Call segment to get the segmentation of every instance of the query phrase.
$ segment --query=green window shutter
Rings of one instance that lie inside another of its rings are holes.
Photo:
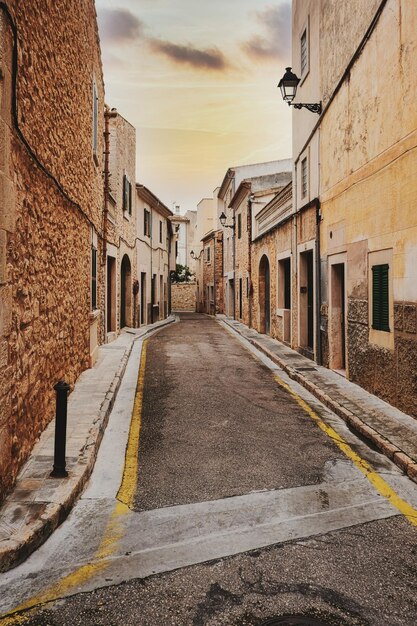
[[[372,267],[372,297],[373,301],[372,312],[372,329],[381,330],[386,332],[390,332],[389,323],[389,264],[384,264],[382,265],[377,265]]]

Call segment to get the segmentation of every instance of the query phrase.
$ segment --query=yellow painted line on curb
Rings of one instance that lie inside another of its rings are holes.
[[[140,437],[142,406],[147,350],[147,339],[142,346],[141,360],[130,427],[122,481],[117,496],[118,501],[115,506],[108,521],[99,546],[92,560],[97,561],[82,566],[56,583],[46,591],[32,598],[13,609],[13,614],[0,619],[0,626],[14,626],[25,623],[36,613],[40,606],[56,600],[64,596],[69,590],[79,587],[100,572],[106,569],[110,562],[110,557],[116,552],[119,541],[123,538],[125,530],[124,520],[130,515],[136,492],[138,465],[139,441]],[[22,611],[29,611],[22,616]]]
[[[384,497],[403,515],[407,518],[410,523],[417,527],[417,510],[401,498],[388,484],[372,467],[369,463],[358,455],[351,447],[332,427],[328,426],[310,406],[285,382],[275,373],[274,378],[277,383],[291,395],[298,404],[312,419],[324,433],[330,437],[339,448],[354,464],[366,477],[378,492]]]
[[[133,505],[137,487],[138,466],[138,462],[140,435],[143,397],[145,375],[147,348],[148,339],[143,344],[142,349],[141,360],[133,410],[126,453],[125,464],[122,482],[117,495],[118,500],[131,508]]]

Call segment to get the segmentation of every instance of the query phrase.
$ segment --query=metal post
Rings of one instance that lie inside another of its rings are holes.
[[[68,476],[68,472],[66,470],[66,439],[67,417],[67,406],[68,392],[71,386],[63,381],[59,381],[54,387],[56,394],[56,416],[55,435],[54,458],[54,463],[53,470],[50,475],[56,478],[63,478]]]

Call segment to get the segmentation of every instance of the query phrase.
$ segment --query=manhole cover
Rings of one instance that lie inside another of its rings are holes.
[[[329,626],[322,622],[316,619],[303,616],[292,615],[294,616],[285,616],[271,619],[266,621],[261,624],[261,626]]]

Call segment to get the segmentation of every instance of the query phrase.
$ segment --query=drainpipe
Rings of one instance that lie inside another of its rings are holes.
[[[235,214],[235,210],[233,207],[233,216],[232,220],[233,226],[232,232],[233,240],[233,278],[234,288],[233,297],[234,295],[233,304],[233,319],[236,320],[236,262],[235,264],[236,256],[236,243]]]
[[[216,314],[216,266],[215,268],[216,262],[216,231],[214,234],[213,259],[213,295],[214,313],[214,317]]]
[[[109,188],[110,174],[109,167],[110,145],[110,130],[109,128],[110,124],[109,119],[117,117],[117,110],[110,110],[109,106],[105,105],[104,119],[105,123],[104,140],[105,140],[104,161],[104,206],[103,217],[104,221],[103,226],[103,238],[102,261],[102,265],[105,265],[107,254],[107,231],[109,199]]]
[[[247,223],[248,241],[248,266],[249,294],[249,328],[252,328],[252,312],[253,300],[252,277],[252,196],[250,195],[248,199]]]
[[[320,327],[321,311],[321,256],[320,233],[321,212],[320,201],[317,199],[316,210],[316,286],[316,361],[318,365],[322,365],[321,333]]]

